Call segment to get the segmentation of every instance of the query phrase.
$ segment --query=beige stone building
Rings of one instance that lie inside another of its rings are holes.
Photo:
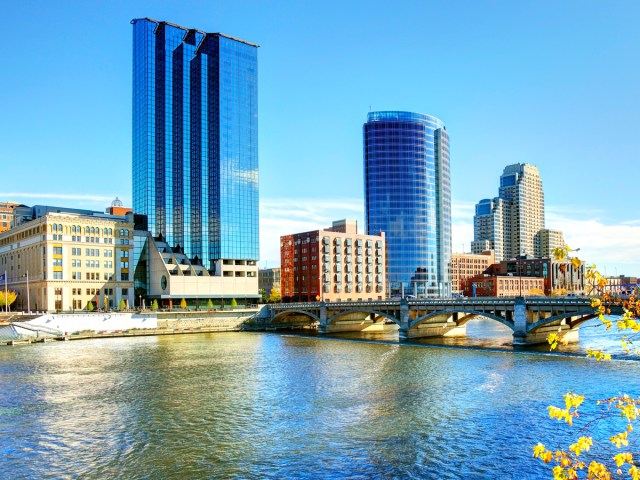
[[[0,276],[6,273],[8,290],[17,291],[17,300],[12,306],[13,310],[66,311],[86,309],[89,301],[97,308],[104,308],[105,304],[110,308],[117,308],[123,299],[128,306],[133,306],[133,284],[130,262],[133,245],[133,224],[125,217],[97,214],[49,213],[33,220],[21,224],[0,235]]]
[[[535,236],[534,242],[535,252],[535,256],[541,258],[554,258],[554,252],[557,248],[561,248],[565,246],[565,243],[562,231],[544,228],[538,231]]]
[[[135,235],[136,249],[135,255],[137,263],[134,274],[137,299],[136,304],[141,306],[146,299],[145,307],[149,307],[155,299],[161,309],[178,307],[184,298],[188,309],[206,309],[210,301],[217,309],[224,301],[227,305],[232,300],[244,305],[258,303],[258,269],[257,262],[253,260],[221,259],[214,273],[198,263],[191,260],[179,248],[171,248],[163,238],[153,238],[149,232],[138,230]]]

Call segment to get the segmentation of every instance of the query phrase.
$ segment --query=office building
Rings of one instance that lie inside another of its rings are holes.
[[[258,275],[259,285],[259,289],[264,292],[264,298],[267,299],[271,296],[272,291],[276,290],[280,296],[281,294],[281,268],[278,267],[274,268],[270,268],[260,269]]]
[[[474,227],[474,240],[471,244],[471,249],[473,254],[481,254],[485,251],[490,250],[494,252],[494,256],[497,261],[502,260],[504,255],[504,240],[503,223],[504,211],[502,199],[498,198],[492,199],[483,199],[475,206]]]
[[[7,231],[22,222],[25,217],[30,218],[31,216],[31,207],[13,202],[0,202],[0,233]]]
[[[0,235],[0,276],[6,272],[8,289],[17,292],[17,298],[12,308],[18,310],[60,311],[87,310],[90,302],[94,308],[118,308],[122,300],[128,308],[134,305],[133,279],[129,263],[133,246],[133,223],[130,217],[111,215],[89,211],[78,213],[73,209],[39,206],[34,209],[31,221],[25,221]]]
[[[545,227],[544,196],[538,169],[534,166],[527,164],[515,164],[506,166],[500,179],[499,197],[505,202],[503,229],[505,241],[504,248],[504,259],[513,258],[519,255],[535,255],[535,236],[537,232]]]
[[[245,280],[232,282],[238,290],[231,295],[258,298],[257,263],[259,256],[258,200],[257,75],[257,45],[220,33],[210,33],[148,18],[133,19],[133,212],[146,215],[150,237],[162,240],[172,252],[183,254],[192,266],[202,266],[212,276],[222,279],[235,277],[241,265]],[[226,290],[218,292],[219,298],[230,295]]]
[[[443,122],[433,116],[417,113],[394,111],[370,112],[364,127],[364,167],[366,232],[370,235],[385,231],[387,247],[387,277],[391,295],[426,297],[449,296],[451,292],[449,269],[451,254],[451,193],[449,159],[449,138]]]
[[[505,167],[500,179],[499,198],[481,200],[476,206],[474,221],[474,239],[471,250],[476,254],[486,248],[495,250],[496,261],[514,258],[523,255],[535,255],[542,256],[542,239],[536,236],[540,230],[545,228],[544,195],[538,168],[528,164],[515,164]],[[547,237],[552,243],[556,237]]]
[[[543,289],[544,285],[544,279],[539,277],[509,276],[505,275],[478,275],[467,280],[465,283],[464,295],[470,297],[498,297],[539,296]]]
[[[380,300],[386,298],[385,253],[385,234],[373,235],[357,234],[357,226],[354,220],[343,220],[334,222],[331,228],[281,236],[281,293],[283,301],[335,301]]]
[[[493,251],[489,250],[480,254],[458,253],[452,253],[451,266],[452,295],[463,295],[466,282],[469,278],[483,274],[490,266],[494,264],[495,256]]]
[[[537,232],[534,238],[534,248],[536,257],[545,258],[554,258],[555,254],[554,253],[556,249],[565,247],[565,243],[562,231],[543,228]]]

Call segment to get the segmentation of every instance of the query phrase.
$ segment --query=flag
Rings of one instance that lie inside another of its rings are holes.
[[[6,277],[6,271],[4,274],[0,275],[0,281],[5,281]]]

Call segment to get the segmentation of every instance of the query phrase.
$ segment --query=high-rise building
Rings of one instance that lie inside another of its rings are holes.
[[[506,166],[500,178],[499,198],[483,199],[477,204],[474,219],[474,240],[472,244],[472,252],[477,253],[490,248],[495,251],[496,261],[513,258],[523,255],[539,255],[536,245],[536,235],[545,226],[544,203],[544,195],[538,169],[534,166],[527,164],[515,164]]]
[[[504,250],[505,258],[513,258],[519,255],[535,255],[535,234],[545,226],[544,197],[539,171],[535,166],[527,164],[514,164],[506,166],[500,178],[499,196],[505,203],[503,228],[505,241]]]
[[[257,45],[220,33],[210,33],[148,18],[133,19],[133,211],[147,216],[149,232],[156,238],[161,238],[172,250],[182,252],[193,265],[203,265],[212,276],[239,276],[235,266],[240,265],[251,270],[246,288],[257,294],[257,261],[259,257],[258,206],[257,68]],[[225,265],[235,265],[228,273]]]
[[[565,243],[562,231],[544,228],[538,231],[535,236],[534,240],[535,256],[538,257],[554,258],[554,251],[558,248],[564,248]]]
[[[472,253],[476,255],[488,250],[493,250],[495,257],[498,261],[503,259],[504,251],[504,243],[503,220],[504,215],[502,199],[498,198],[492,199],[483,199],[475,206],[474,227],[474,240],[471,244]]]
[[[418,296],[449,296],[451,292],[449,269],[451,253],[451,196],[448,134],[442,121],[433,116],[417,113],[394,111],[370,112],[364,127],[364,158],[366,230],[369,235],[385,231],[387,246],[387,276],[391,295]]]

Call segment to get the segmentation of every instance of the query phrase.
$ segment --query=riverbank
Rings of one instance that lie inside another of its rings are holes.
[[[196,312],[181,311],[167,312],[108,312],[86,313],[47,314],[20,321],[13,319],[7,324],[0,327],[0,345],[16,345],[55,341],[63,341],[87,339],[200,333],[240,331],[244,323],[258,312],[258,309],[233,309],[235,310]]]

